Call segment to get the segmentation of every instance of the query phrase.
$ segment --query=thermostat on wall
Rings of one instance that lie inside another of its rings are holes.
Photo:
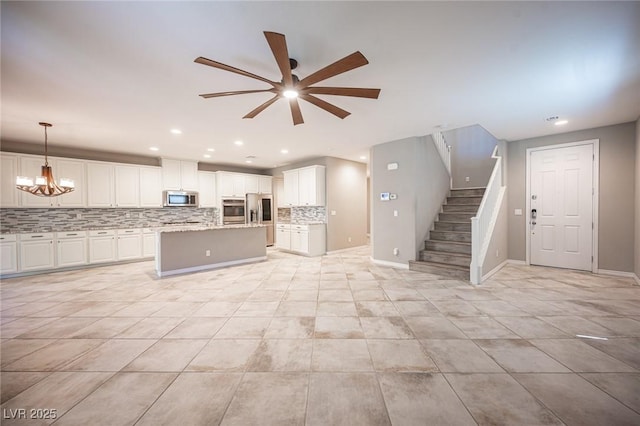
[[[384,193],[380,193],[380,200],[383,201],[388,201],[390,198],[390,193],[386,192]]]
[[[393,193],[392,193],[390,194],[389,195],[389,199],[391,200],[393,200],[397,199],[397,194]]]
[[[388,163],[387,166],[387,170],[397,170],[398,168],[398,163]]]

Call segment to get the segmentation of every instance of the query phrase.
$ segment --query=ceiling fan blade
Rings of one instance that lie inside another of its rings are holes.
[[[332,87],[309,87],[303,90],[305,93],[331,95],[346,96],[376,99],[378,98],[381,89],[361,88],[354,88]]]
[[[369,63],[362,53],[357,51],[321,69],[301,80],[298,87],[305,88],[315,83],[354,69]]]
[[[262,104],[244,116],[243,118],[253,118],[272,104],[279,99],[279,95],[275,95],[274,97],[267,101]]]
[[[300,97],[301,98],[334,115],[342,119],[343,119],[351,113],[338,107],[323,100],[309,94],[301,94]]]
[[[289,88],[293,86],[293,82],[291,72],[291,68],[285,36],[278,33],[265,31],[264,34],[271,49],[275,59],[282,74],[284,85]]]
[[[251,78],[253,78],[267,83],[275,87],[279,84],[265,78],[248,72],[225,64],[218,62],[203,57],[199,57],[194,60],[194,62],[231,72]]]
[[[222,92],[205,94],[201,94],[198,96],[205,98],[205,99],[210,98],[228,96],[242,94],[257,93],[266,92],[270,92],[274,93],[276,91],[273,89],[266,89],[262,90],[254,90],[234,91]]]
[[[298,101],[296,98],[290,98],[289,101],[293,120],[294,126],[300,124],[304,123],[302,116],[302,115]]]

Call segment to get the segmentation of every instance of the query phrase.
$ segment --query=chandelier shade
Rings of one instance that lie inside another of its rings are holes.
[[[75,189],[74,181],[66,178],[60,178],[58,182],[54,180],[52,168],[48,163],[47,127],[53,127],[50,123],[40,122],[39,125],[43,126],[45,130],[45,163],[41,168],[41,175],[37,176],[33,179],[29,177],[19,176],[16,179],[16,188],[34,195],[44,197],[52,197],[62,195],[71,192]]]

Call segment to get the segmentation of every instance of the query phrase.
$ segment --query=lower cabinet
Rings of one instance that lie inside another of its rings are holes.
[[[144,229],[142,233],[142,257],[146,258],[149,257],[155,257],[156,251],[156,232],[151,229]]]
[[[276,243],[275,241],[276,248],[280,249],[291,250],[291,234],[290,225],[286,224],[277,224],[276,227]]]
[[[142,233],[140,229],[125,229],[117,231],[117,260],[128,260],[140,258],[142,257]]]
[[[285,224],[277,224],[277,234],[276,247],[282,249],[309,256],[318,256],[326,253],[326,233],[324,224],[291,225]]]
[[[55,258],[53,242],[54,240],[54,233],[36,233],[32,234],[22,234],[19,236],[20,246],[20,270],[25,272],[39,270],[55,268]]]
[[[56,241],[57,267],[65,267],[83,265],[88,263],[88,256],[87,233],[84,231],[77,231],[75,232],[60,232],[56,233]]]
[[[96,263],[113,262],[117,260],[116,253],[116,241],[115,230],[96,230],[94,231],[89,231],[89,263]]]
[[[4,235],[0,235],[0,274],[10,274],[18,272],[18,250],[17,235],[13,234],[8,234]]]

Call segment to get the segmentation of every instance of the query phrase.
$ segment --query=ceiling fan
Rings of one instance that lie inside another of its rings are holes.
[[[204,94],[198,95],[204,98],[210,98],[252,93],[269,92],[274,93],[273,97],[248,113],[242,118],[253,118],[282,97],[288,98],[294,125],[303,124],[303,119],[298,100],[300,98],[342,119],[348,116],[349,112],[319,98],[313,95],[335,95],[377,99],[381,89],[341,87],[319,87],[311,85],[367,64],[367,60],[359,50],[323,68],[300,80],[292,71],[297,67],[297,60],[289,58],[285,36],[278,33],[265,31],[264,34],[271,49],[282,75],[282,79],[279,83],[243,70],[202,57],[195,58],[195,62],[241,75],[268,83],[272,87],[268,89],[233,91]]]

